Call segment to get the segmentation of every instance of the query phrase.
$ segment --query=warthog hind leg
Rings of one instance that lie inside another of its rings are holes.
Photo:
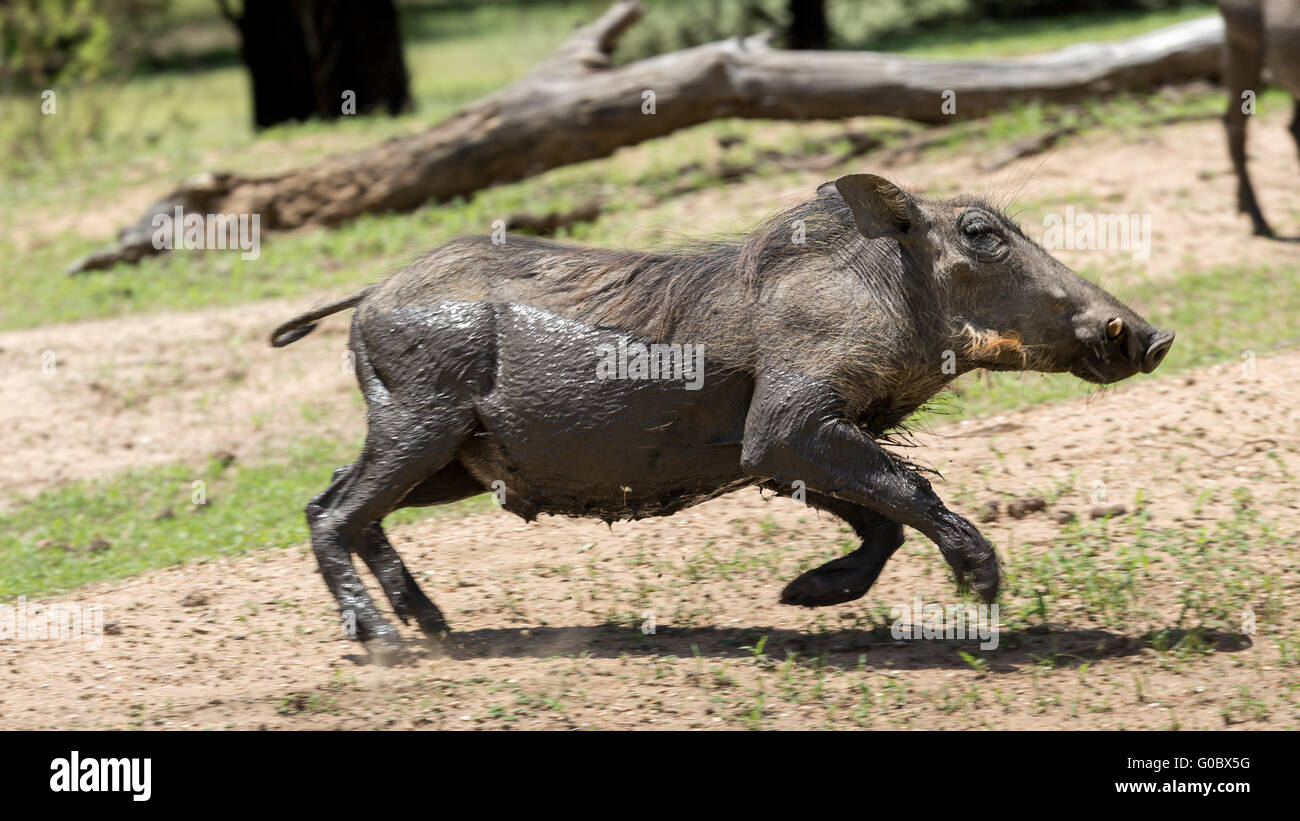
[[[427,638],[439,641],[450,629],[441,611],[425,594],[385,535],[380,523],[376,522],[365,529],[359,555],[380,584],[395,612],[405,625],[413,617]],[[430,506],[458,501],[484,492],[484,488],[456,461],[408,492],[400,507]]]
[[[808,493],[808,504],[837,516],[851,526],[862,541],[860,548],[802,574],[788,584],[781,593],[780,600],[782,604],[810,607],[828,606],[855,600],[863,596],[876,581],[888,560],[903,542],[902,526],[869,508],[819,494]]]
[[[377,525],[384,516],[400,506],[410,492],[451,463],[459,446],[472,429],[473,417],[468,409],[444,408],[417,413],[404,413],[390,404],[377,413],[372,407],[368,437],[360,458],[348,468],[338,472],[332,485],[308,504],[305,510],[323,579],[338,604],[347,632],[365,644],[377,661],[385,663],[399,658],[403,645],[395,629],[379,613],[357,573],[349,554],[356,551],[368,563],[375,560],[376,575],[387,592],[401,590],[404,607],[418,600],[407,596],[408,586],[418,589],[390,546],[376,545],[375,536],[383,536]],[[428,612],[431,626],[436,627],[442,617]]]
[[[394,611],[405,625],[412,617],[430,640],[440,640],[450,629],[440,609],[432,602],[418,585],[399,555],[389,542],[380,524],[376,522],[368,526],[363,535],[363,542],[359,554],[371,572],[379,582]]]

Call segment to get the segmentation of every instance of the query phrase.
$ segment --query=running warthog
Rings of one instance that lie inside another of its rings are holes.
[[[378,285],[287,322],[272,334],[272,345],[283,346],[308,333],[317,319],[355,305],[350,344],[368,411],[369,434],[358,461],[336,471],[332,484],[305,507],[321,572],[356,637],[385,655],[401,644],[368,595],[348,554],[359,553],[404,621],[412,617],[431,638],[449,629],[439,609],[424,595],[385,537],[379,521],[398,507],[444,504],[492,489],[504,490],[504,508],[530,521],[541,512],[610,520],[664,515],[752,484],[786,495],[801,490],[809,504],[845,520],[863,540],[860,549],[795,578],[781,594],[784,603],[819,607],[862,597],[902,541],[905,524],[933,539],[957,576],[987,601],[996,598],[1000,572],[994,551],[971,523],[946,509],[926,479],[877,442],[955,377],[972,369],[1066,371],[1101,384],[1155,369],[1169,348],[1174,334],[1155,329],[1106,292],[1068,270],[994,208],[979,199],[925,200],[865,173],[842,178],[738,240],[669,253],[598,250],[512,236],[500,245],[481,237],[451,241]],[[671,346],[658,378],[645,365],[649,342]],[[682,361],[701,344],[705,353],[702,375]],[[636,362],[611,364],[612,351]]]

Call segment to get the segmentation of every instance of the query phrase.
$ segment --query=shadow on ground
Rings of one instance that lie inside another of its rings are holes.
[[[547,627],[522,629],[498,628],[452,633],[442,647],[431,647],[417,640],[408,641],[409,662],[423,659],[542,658],[581,656],[600,658],[676,656],[682,658],[753,659],[763,638],[762,655],[775,662],[783,662],[793,653],[798,664],[877,668],[909,670],[981,668],[990,672],[1013,672],[1025,666],[1069,668],[1103,659],[1130,656],[1145,652],[1237,652],[1253,646],[1249,635],[1205,629],[1162,628],[1134,637],[1099,629],[1053,627],[1001,632],[996,648],[982,650],[978,639],[893,640],[888,628],[830,630],[817,633],[760,626],[723,628],[711,627],[685,628],[659,627],[654,634],[644,634],[638,629],[602,625]],[[371,662],[364,653],[346,657],[356,665]]]

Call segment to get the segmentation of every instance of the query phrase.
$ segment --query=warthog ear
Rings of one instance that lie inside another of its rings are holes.
[[[870,174],[855,174],[839,178],[833,184],[851,208],[855,222],[860,232],[869,239],[887,236],[902,240],[907,238],[920,217],[920,210],[912,197],[884,178]]]

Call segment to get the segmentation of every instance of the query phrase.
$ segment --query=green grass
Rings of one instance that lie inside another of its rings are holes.
[[[308,535],[302,510],[308,500],[328,486],[333,468],[354,458],[357,450],[333,441],[307,440],[290,447],[282,460],[255,465],[222,465],[214,460],[202,466],[171,465],[137,470],[110,480],[66,483],[0,517],[0,599],[71,589],[90,582],[122,577],[199,558],[235,555],[258,549],[306,542]],[[388,521],[397,524],[435,515],[452,516],[489,509],[491,498],[485,495],[438,508],[398,511]],[[108,542],[107,548],[95,549],[97,539]]]
[[[1025,19],[976,19],[967,0],[831,0],[826,4],[834,48],[900,52],[919,56],[970,57],[1011,56],[1049,51],[1084,40],[1124,38],[1217,12],[1212,3],[1197,3],[1174,9],[1067,14]],[[644,20],[629,30],[619,48],[618,57],[622,61],[732,36],[738,32],[750,33],[774,26],[762,20],[747,19],[740,3],[718,3],[707,0],[644,0],[648,12]],[[782,0],[753,0],[778,27],[787,19],[787,4]]]

